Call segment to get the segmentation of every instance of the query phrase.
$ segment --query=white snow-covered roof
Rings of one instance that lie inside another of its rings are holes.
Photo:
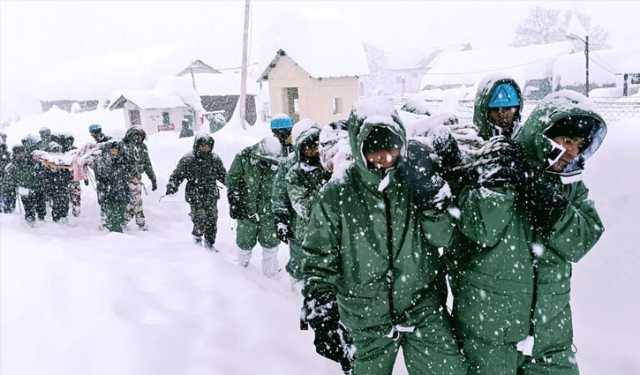
[[[573,49],[573,42],[560,42],[551,44],[520,47],[510,47],[459,51],[443,52],[429,65],[430,69],[423,77],[421,87],[437,87],[447,85],[460,85],[471,86],[487,74],[500,72],[513,76],[522,88],[527,80],[551,77],[554,61],[560,56],[570,53]]]
[[[271,69],[275,67],[280,57],[286,55],[292,59],[313,78],[329,78],[363,76],[369,73],[364,47],[361,41],[351,38],[341,30],[340,36],[332,37],[319,32],[312,32],[302,36],[298,39],[290,39],[286,41],[282,41],[276,54],[260,76],[260,80],[268,75]]]
[[[201,96],[236,95],[240,95],[241,76],[240,72],[230,71],[211,74],[194,74],[197,93]],[[183,92],[189,90],[193,91],[193,86],[191,74],[180,76],[170,76],[162,78],[156,83],[156,88],[168,91],[174,91]],[[259,90],[258,86],[254,79],[247,77],[247,94],[252,95],[256,95]]]
[[[220,73],[220,71],[212,67],[200,60],[196,60],[176,75],[180,76],[195,74],[203,74],[201,73],[209,74],[213,74]]]
[[[601,85],[606,84],[612,84],[616,83],[615,74],[634,73],[640,73],[640,48],[637,47],[629,50],[614,49],[594,51],[590,53],[589,78],[590,82]],[[554,82],[564,86],[582,85],[585,81],[585,58],[584,53],[580,52],[559,57],[554,64],[554,79],[560,81]]]
[[[115,109],[120,108],[124,101],[130,101],[142,109],[174,108],[182,108],[187,106],[183,100],[178,96],[179,95],[152,90],[148,90],[144,91],[140,90],[141,91],[131,91],[121,92],[115,101],[110,105],[110,109]]]

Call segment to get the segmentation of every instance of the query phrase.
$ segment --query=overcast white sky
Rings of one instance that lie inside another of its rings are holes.
[[[0,1],[0,114],[4,118],[14,111],[24,111],[34,107],[37,99],[71,98],[76,99],[103,97],[117,89],[129,88],[140,89],[150,88],[159,76],[176,73],[197,57],[216,67],[238,66],[240,59],[244,1],[107,1],[66,2],[60,1]],[[329,38],[341,32],[385,48],[422,48],[468,42],[475,48],[507,45],[512,41],[515,28],[533,6],[579,10],[591,16],[593,23],[603,26],[611,33],[611,45],[619,48],[640,43],[640,30],[637,26],[640,2],[527,2],[449,1],[445,2],[409,1],[268,1],[252,0],[251,60],[261,62],[275,51],[276,40],[300,38],[305,29],[323,30]]]

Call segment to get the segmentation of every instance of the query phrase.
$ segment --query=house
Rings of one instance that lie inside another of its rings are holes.
[[[319,44],[308,45],[297,49],[295,55],[291,55],[283,49],[279,49],[271,61],[261,74],[258,83],[268,82],[271,114],[284,113],[289,115],[296,121],[303,118],[309,118],[323,124],[347,118],[354,103],[357,99],[361,92],[360,78],[368,74],[368,69],[364,51],[360,43],[348,46],[342,45],[336,41],[332,41],[331,48],[324,48]]]
[[[135,126],[141,126],[149,135],[160,131],[180,131],[183,119],[188,118],[193,118],[195,111],[179,96],[175,94],[158,91],[131,91],[120,94],[112,103],[109,107],[110,110],[123,109],[125,123],[128,127]]]
[[[219,70],[211,67],[200,60],[196,60],[174,77],[167,77],[159,81],[156,87],[177,86],[175,85],[183,86],[187,84],[195,90],[200,98],[201,103],[205,116],[215,113],[222,113],[227,123],[233,116],[240,97],[240,69]],[[258,88],[253,79],[247,79],[246,105],[245,116],[246,121],[251,124],[255,123],[257,119],[256,102],[256,96],[258,92]]]
[[[640,90],[640,48],[633,49],[612,49],[592,51],[589,56],[589,78],[590,96],[599,97],[614,97],[631,96]],[[583,52],[561,56],[554,64],[554,79],[553,84],[555,89],[570,89],[585,93],[585,56]]]
[[[552,91],[553,72],[554,64],[559,57],[573,52],[573,43],[567,41],[542,45],[534,45],[523,47],[511,47],[478,49],[444,52],[435,58],[429,66],[429,71],[424,75],[421,85],[423,90],[444,90],[465,88],[470,89],[485,76],[490,74],[503,73],[513,77],[521,87],[525,96],[530,99],[539,99]]]

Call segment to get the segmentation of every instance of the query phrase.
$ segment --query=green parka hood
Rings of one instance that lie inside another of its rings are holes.
[[[547,131],[564,119],[579,116],[591,118],[595,124],[591,129],[580,154],[573,162],[569,164],[561,174],[563,176],[573,176],[581,173],[584,167],[584,162],[595,153],[600,146],[607,132],[607,125],[601,116],[597,114],[588,98],[576,92],[568,90],[562,90],[547,95],[533,111],[524,124],[513,137],[521,145],[526,156],[536,167],[547,169],[561,157],[565,150],[562,146],[556,143],[546,135]]]
[[[123,138],[123,142],[128,143],[133,142],[133,137],[137,135],[139,135],[142,137],[141,142],[144,142],[146,138],[146,133],[142,128],[135,126],[128,129]]]
[[[500,84],[507,83],[514,87],[520,98],[520,105],[515,120],[517,123],[522,115],[523,101],[522,92],[515,79],[503,74],[495,74],[484,77],[478,84],[474,105],[473,123],[479,128],[479,133],[480,137],[486,140],[496,135],[500,135],[500,130],[488,120],[488,106],[495,88]],[[513,134],[517,132],[517,128],[513,128]]]
[[[318,123],[312,120],[308,119],[304,119],[295,124],[291,134],[293,141],[293,145],[295,154],[298,160],[303,160],[301,153],[302,151],[302,146],[308,138],[314,137],[319,138],[321,127]]]
[[[397,112],[393,107],[393,103],[385,98],[370,98],[366,99],[361,99],[354,107],[350,115],[348,122],[349,140],[354,161],[355,167],[366,181],[380,182],[380,176],[374,171],[368,168],[366,159],[363,152],[363,147],[365,142],[373,129],[377,127],[386,129],[399,137],[402,143],[400,156],[395,169],[402,164],[407,154],[406,130]]]

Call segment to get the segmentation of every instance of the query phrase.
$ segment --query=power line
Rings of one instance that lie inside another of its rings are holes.
[[[531,65],[551,59],[548,57],[546,58],[542,58],[531,61],[527,63],[498,68],[483,70],[479,71],[459,72],[434,73],[428,72],[424,75],[455,75],[474,74],[494,72],[509,69],[526,66]]]

